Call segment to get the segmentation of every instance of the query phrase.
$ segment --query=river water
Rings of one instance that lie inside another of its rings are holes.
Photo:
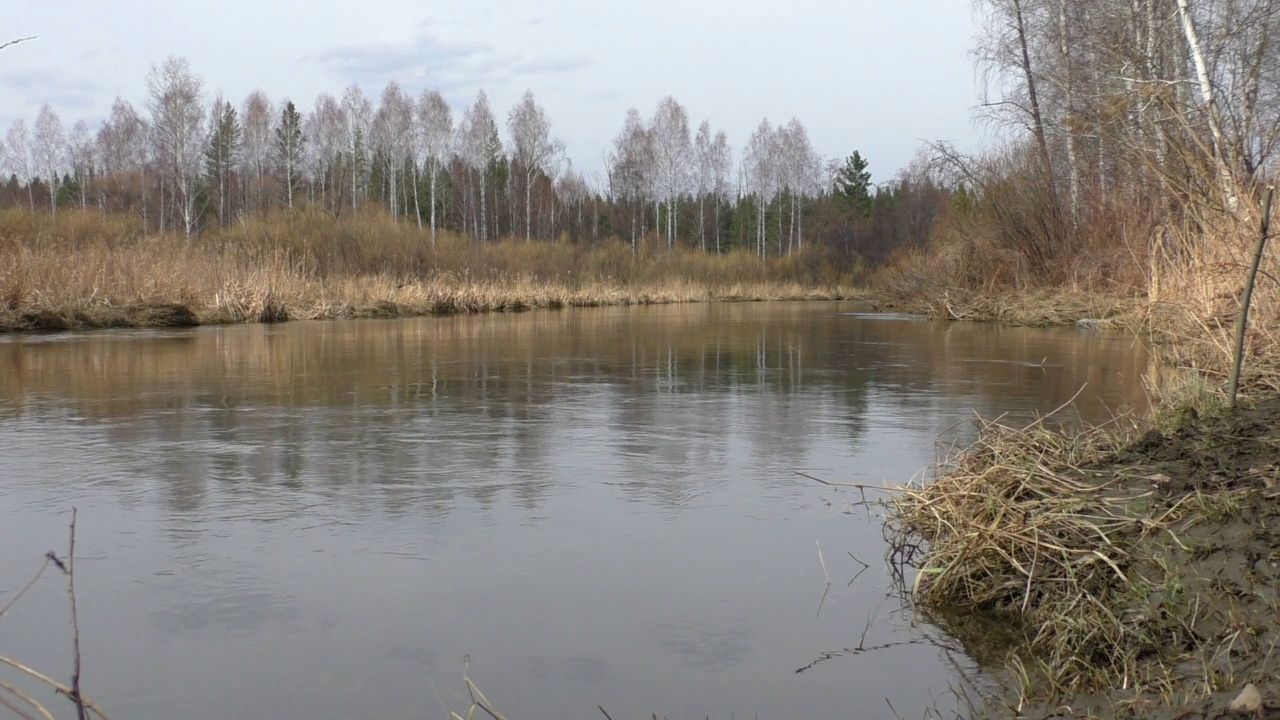
[[[865,314],[856,303],[765,303],[593,309],[481,316],[0,337],[0,608],[27,581],[49,549],[65,553],[71,508],[78,508],[77,583],[85,690],[115,718],[444,718],[469,706],[463,671],[511,719],[611,718],[894,717],[921,717],[971,665],[937,631],[914,620],[891,588],[879,513],[858,504],[860,493],[809,480],[878,485],[904,482],[931,463],[944,443],[969,436],[973,414],[1028,419],[1077,398],[1059,417],[1095,421],[1145,405],[1141,380],[1151,360],[1136,342],[1079,331],[1020,329]],[[71,638],[64,581],[49,573],[0,620],[0,651],[62,680],[71,677]]]

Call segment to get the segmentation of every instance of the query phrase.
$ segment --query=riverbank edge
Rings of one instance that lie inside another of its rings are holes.
[[[601,285],[575,288],[553,283],[515,283],[455,284],[437,282],[397,285],[382,294],[361,293],[358,297],[319,290],[310,298],[288,298],[269,290],[236,297],[222,296],[201,300],[186,298],[161,298],[126,302],[86,299],[55,307],[34,303],[0,305],[0,333],[80,331],[119,328],[166,328],[285,322],[294,320],[381,319],[475,314],[564,308],[678,304],[708,302],[817,301],[856,301],[868,299],[867,292],[844,287],[808,288],[786,283],[758,283],[719,287],[684,284],[643,286]]]
[[[903,590],[923,617],[951,633],[985,667],[1002,670],[998,692],[967,704],[975,717],[1035,716],[1189,718],[1222,716],[1250,682],[1271,708],[1280,694],[1280,493],[1280,397],[1264,390],[1232,414],[1225,410],[1210,367],[1207,374],[1189,370],[1195,392],[1156,392],[1147,419],[1120,418],[1101,427],[1066,430],[1039,424],[1022,428],[982,422],[975,445],[898,491],[886,519],[891,559],[902,572]],[[875,307],[947,320],[1126,331],[1153,338],[1155,350],[1176,366],[1186,356],[1163,315],[1143,299],[1057,291],[1040,291],[1013,296],[872,297]]]

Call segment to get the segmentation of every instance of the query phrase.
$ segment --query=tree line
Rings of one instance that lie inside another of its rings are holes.
[[[1164,268],[1199,257],[1200,265],[1236,231],[1223,230],[1232,222],[1255,223],[1257,189],[1275,176],[1280,139],[1280,0],[976,0],[986,25],[974,53],[987,84],[981,108],[987,118],[1013,133],[1010,145],[981,157],[966,156],[947,146],[935,146],[935,163],[949,175],[948,185],[970,189],[965,213],[954,213],[948,231],[974,248],[991,247],[1032,280],[1059,281],[1080,261],[1092,263],[1103,276],[1155,287]],[[972,282],[990,281],[993,268],[974,265]]]
[[[483,242],[511,237],[592,243],[615,237],[635,246],[648,236],[670,248],[680,245],[715,252],[747,248],[761,256],[797,254],[811,244],[828,248],[850,261],[874,261],[899,244],[924,241],[922,236],[909,237],[910,217],[934,213],[949,194],[926,174],[907,174],[876,187],[859,152],[837,162],[815,153],[805,127],[797,118],[778,126],[762,120],[736,157],[724,132],[703,121],[694,128],[685,108],[671,96],[662,100],[649,118],[632,108],[606,154],[604,173],[588,177],[577,171],[532,92],[527,91],[501,124],[482,89],[458,117],[437,89],[413,97],[392,80],[374,103],[357,84],[337,96],[322,93],[309,111],[256,90],[237,105],[218,94],[207,99],[203,83],[185,58],[171,57],[151,68],[143,110],[118,97],[108,117],[95,131],[82,119],[67,132],[56,110],[45,104],[30,131],[25,120],[15,121],[0,143],[0,160],[9,178],[0,205],[46,206],[55,215],[60,205],[141,216],[145,228],[194,236],[252,215],[306,205],[338,217],[379,207],[398,222],[416,223],[434,241],[443,229]]]

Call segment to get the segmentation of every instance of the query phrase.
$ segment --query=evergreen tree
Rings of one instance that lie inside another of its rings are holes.
[[[871,173],[867,170],[868,162],[856,151],[847,158],[844,165],[837,173],[835,180],[835,193],[851,203],[865,217],[870,213],[872,196],[870,192],[871,182]]]
[[[300,183],[300,170],[302,163],[302,152],[305,139],[302,130],[302,118],[292,101],[286,101],[281,113],[281,120],[276,132],[275,152],[284,185],[286,205],[292,209],[294,202],[294,193]]]
[[[241,129],[235,108],[230,103],[222,102],[220,108],[215,106],[212,121],[213,126],[208,147],[205,154],[206,174],[218,199],[218,221],[224,225],[228,224],[232,210],[229,195],[233,187],[232,176],[239,151]]]

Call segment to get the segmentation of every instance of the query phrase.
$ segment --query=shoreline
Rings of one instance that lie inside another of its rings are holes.
[[[807,288],[787,283],[751,283],[717,288],[680,283],[633,287],[598,284],[583,288],[527,281],[456,284],[439,282],[406,284],[380,278],[362,282],[380,287],[386,292],[326,292],[325,288],[309,288],[307,295],[287,297],[270,290],[235,298],[221,296],[203,302],[169,298],[128,302],[80,302],[57,308],[26,304],[0,310],[0,334],[31,332],[68,332],[120,328],[188,327],[285,322],[295,320],[376,319],[459,315],[549,309],[718,302],[818,301],[867,301],[869,293],[849,288]]]
[[[888,502],[889,557],[902,572],[902,593],[922,617],[952,635],[994,676],[999,688],[970,706],[974,717],[1055,716],[1068,709],[1071,717],[1217,718],[1252,684],[1267,709],[1280,706],[1280,533],[1280,399],[1264,382],[1253,388],[1232,414],[1215,388],[1219,367],[1183,362],[1196,351],[1184,345],[1185,335],[1155,319],[1144,301],[1043,292],[1021,296],[883,300],[880,306],[915,309],[933,317],[1037,325],[1070,325],[1088,319],[1103,327],[1150,335],[1172,366],[1181,367],[1185,388],[1155,392],[1150,417],[1079,430],[1051,429],[1041,422],[1023,429],[980,421],[978,441]],[[1251,357],[1261,372],[1269,358]]]

